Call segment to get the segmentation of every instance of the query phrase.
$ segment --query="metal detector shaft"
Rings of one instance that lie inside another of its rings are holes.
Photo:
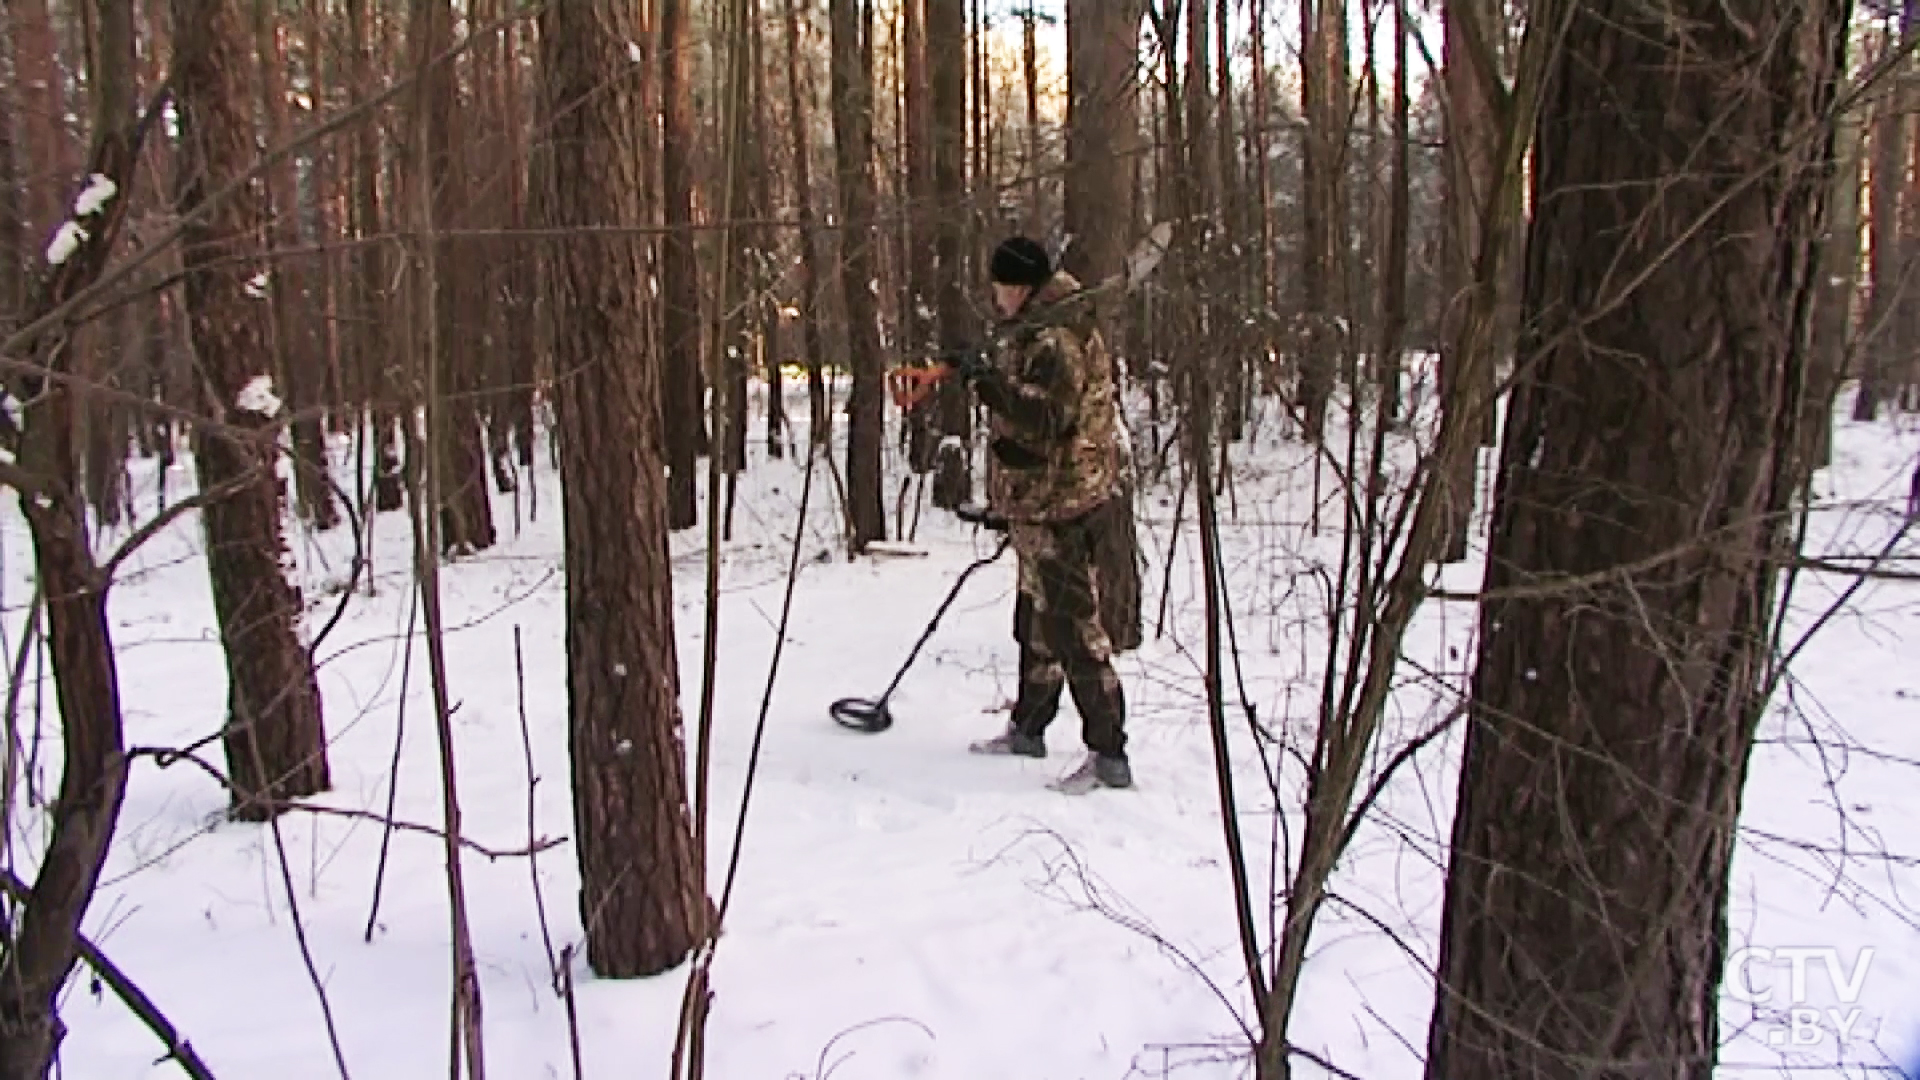
[[[1004,552],[1010,543],[1011,537],[1003,534],[994,552],[989,556],[976,560],[961,572],[950,591],[913,647],[903,664],[878,700],[882,705],[888,700],[914,662],[921,650],[934,633],[940,621],[955,601],[968,578],[977,570],[996,561]]]

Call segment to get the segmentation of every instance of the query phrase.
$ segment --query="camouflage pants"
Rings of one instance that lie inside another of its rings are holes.
[[[1125,756],[1124,701],[1121,685],[1111,663],[1112,648],[1101,621],[1094,558],[1096,540],[1086,516],[1073,521],[1047,524],[1014,524],[1009,531],[1018,560],[1019,590],[1015,611],[1015,636],[1021,647],[1019,692],[1013,715],[1014,727],[1026,735],[1041,735],[1056,716],[1063,690],[1070,691],[1082,719],[1084,743],[1092,751]]]

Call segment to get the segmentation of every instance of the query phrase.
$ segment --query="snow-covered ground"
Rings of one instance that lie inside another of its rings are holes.
[[[862,736],[829,722],[832,699],[880,692],[959,571],[994,541],[928,508],[917,526],[927,557],[843,560],[831,477],[816,474],[787,646],[774,693],[729,921],[714,967],[708,1074],[717,1077],[1105,1078],[1244,1075],[1244,989],[1202,691],[1199,571],[1189,509],[1175,551],[1164,633],[1155,634],[1174,518],[1172,486],[1142,494],[1148,644],[1121,659],[1138,790],[1067,798],[1042,786],[1078,754],[1077,718],[1065,705],[1046,762],[970,757],[964,743],[999,728],[1013,687],[1011,555],[976,574],[894,699],[895,729]],[[1873,1065],[1904,1056],[1920,1034],[1915,811],[1920,805],[1920,587],[1869,582],[1803,651],[1755,756],[1735,874],[1732,931],[1748,945],[1873,948],[1849,1042],[1794,1046],[1729,997],[1726,1077],[1841,1060]],[[219,1076],[317,1080],[340,1075],[293,927],[273,830],[223,821],[224,795],[203,773],[139,761],[88,933],[175,1021]],[[570,834],[558,481],[542,453],[537,512],[495,496],[503,543],[443,573],[464,833],[490,849],[527,847],[529,803],[514,642],[522,639],[536,835]],[[351,1076],[359,1080],[444,1076],[448,1051],[449,925],[439,841],[397,832],[370,942],[365,939],[383,835],[377,822],[293,813],[279,825],[296,902]],[[1335,881],[1293,1027],[1294,1041],[1368,1080],[1419,1076],[1459,748],[1440,739],[1395,780]],[[1238,452],[1222,530],[1241,671],[1225,682],[1236,707],[1242,681],[1262,723],[1305,737],[1325,601],[1313,566],[1329,557],[1333,512],[1311,537],[1312,468],[1268,424]],[[335,790],[315,802],[384,814],[398,738],[397,818],[436,826],[441,798],[424,648],[406,664],[410,601],[405,515],[386,514],[375,525],[374,595],[356,594],[319,652]],[[131,744],[177,747],[216,732],[225,711],[224,677],[197,521],[184,519],[135,556],[110,607]],[[564,844],[538,856],[465,860],[492,1076],[571,1077],[565,1012],[552,989],[534,888],[536,875],[555,948],[580,942],[573,852]],[[718,875],[726,864],[796,527],[802,463],[762,460],[757,437],[723,562],[710,859]],[[1895,530],[1919,436],[1842,422],[1810,551],[1874,550]],[[686,968],[648,981],[602,982],[575,969],[586,1077],[665,1076]],[[1472,655],[1472,607],[1430,603],[1412,630],[1386,737],[1388,751],[1433,723]],[[99,1080],[176,1076],[145,1029],[83,975],[66,994],[65,1076]],[[1231,723],[1241,810],[1258,892],[1273,893],[1275,801],[1238,708]],[[704,528],[673,538],[683,697],[691,718],[699,700]],[[317,628],[339,603],[351,544],[346,531],[294,543]],[[3,514],[7,645],[19,642],[31,583],[24,526],[9,496]],[[31,661],[20,713],[37,750],[40,789],[57,779],[57,726]],[[1795,624],[1807,625],[1848,582],[1807,576],[1795,594]],[[1807,1001],[1833,1005],[1821,960],[1813,959]],[[152,466],[134,465],[142,516],[153,513]],[[1751,982],[1786,987],[1789,969],[1751,962]],[[1297,825],[1297,771],[1285,773],[1278,804]],[[1473,589],[1477,565],[1447,570],[1448,587]],[[30,816],[14,847],[31,853],[43,837]],[[805,418],[803,387],[788,414]]]

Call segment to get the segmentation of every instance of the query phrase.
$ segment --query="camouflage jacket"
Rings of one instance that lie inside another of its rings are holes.
[[[1071,275],[1059,271],[999,333],[1002,344],[993,359],[994,373],[976,382],[976,390],[992,414],[988,492],[993,513],[1014,522],[1031,523],[1071,520],[1086,514],[1119,493],[1121,443],[1111,363],[1096,326],[1094,306],[1078,296],[1081,286]]]

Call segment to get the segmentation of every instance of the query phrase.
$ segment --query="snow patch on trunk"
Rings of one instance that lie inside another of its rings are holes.
[[[87,217],[100,213],[117,194],[118,188],[112,179],[102,174],[94,173],[89,176],[87,185],[76,198],[74,206],[75,217]]]
[[[62,224],[53,237],[46,250],[46,257],[50,266],[61,266],[77,252],[81,244],[89,238],[89,233],[76,222],[70,220]]]
[[[282,401],[274,394],[271,376],[263,374],[255,377],[240,391],[236,398],[236,408],[267,417],[273,417],[279,413]]]

